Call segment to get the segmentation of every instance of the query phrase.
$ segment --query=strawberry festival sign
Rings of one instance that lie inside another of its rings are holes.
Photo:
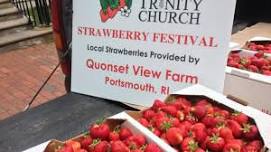
[[[149,106],[154,99],[158,98],[162,99],[169,94],[176,91],[194,84],[201,84],[218,91],[222,93],[225,75],[225,69],[229,43],[235,7],[235,0],[136,0],[79,0],[73,2],[73,41],[72,64],[72,91],[84,94],[145,106]]]

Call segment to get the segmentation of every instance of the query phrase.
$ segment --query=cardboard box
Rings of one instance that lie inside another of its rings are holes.
[[[145,136],[147,140],[148,143],[156,143],[161,149],[162,150],[166,152],[175,152],[175,150],[168,145],[163,142],[157,137],[154,135],[147,133],[148,129],[145,128],[141,125],[139,123],[124,112],[120,113],[107,119],[106,121],[109,125],[111,130],[113,130],[116,126],[120,125],[121,127],[125,127],[130,129],[131,130],[133,134],[141,134]],[[60,141],[56,140],[52,140],[48,145],[44,151],[45,152],[55,152],[61,148],[62,147],[63,147],[65,142]],[[68,140],[80,141],[80,139],[85,135],[83,134],[82,134]]]
[[[271,103],[270,105],[271,97],[271,92],[270,94],[271,86],[271,76],[267,76],[260,74],[248,71],[235,68],[231,67],[226,67],[226,76],[224,86],[224,94],[228,96],[230,96],[242,101],[243,104],[251,106],[260,110],[266,113],[271,114]],[[240,56],[252,56],[257,52],[245,50],[240,50]],[[271,56],[271,55],[267,54],[265,55],[270,56]]]
[[[178,96],[185,96],[189,98],[194,98],[201,97],[210,98],[214,105],[215,104],[219,106],[222,106],[227,109],[234,111],[238,111],[243,113],[249,116],[255,123],[258,126],[261,137],[264,143],[264,147],[261,151],[268,151],[271,147],[271,138],[270,133],[271,133],[270,129],[271,125],[271,117],[268,115],[261,112],[260,111],[247,106],[245,106],[227,98],[227,97],[219,93],[200,85],[194,85],[194,86],[184,89],[174,93],[166,98],[165,102],[169,102],[173,100]],[[135,119],[137,119],[141,117],[141,112],[127,111],[127,115],[128,114]],[[263,120],[262,118],[267,118]]]

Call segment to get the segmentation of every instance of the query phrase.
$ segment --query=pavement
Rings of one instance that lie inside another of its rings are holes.
[[[38,44],[30,47],[18,49],[2,53],[0,53],[0,120],[4,119],[20,112],[24,110],[25,107],[35,94],[57,64],[58,60],[57,53],[53,42],[46,43]],[[49,101],[65,94],[64,81],[64,76],[60,67],[56,72],[42,91],[36,99],[31,107],[34,107],[41,104],[45,103]]]

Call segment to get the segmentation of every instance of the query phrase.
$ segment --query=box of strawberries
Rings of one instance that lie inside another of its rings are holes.
[[[171,147],[162,144],[153,139],[147,134],[141,131],[140,127],[139,127],[129,120],[125,119],[125,114],[121,113],[120,114],[113,117],[114,118],[109,118],[104,121],[98,121],[94,124],[90,125],[89,131],[83,134],[79,135],[64,142],[56,140],[52,140],[47,146],[44,152],[161,152],[170,150]]]
[[[263,51],[265,53],[271,53],[271,38],[263,37],[253,37],[252,39],[248,40],[244,46],[242,47],[245,49],[255,51]]]
[[[270,130],[267,126],[271,127],[271,117],[263,113],[258,110],[242,105],[227,98],[223,95],[199,85],[193,86],[175,93],[167,97],[165,101],[155,100],[151,107],[139,112],[135,111],[128,111],[127,114],[136,120],[146,128],[150,132],[147,134],[155,134],[161,140],[169,145],[177,151],[184,152],[204,152],[208,151],[217,152],[259,152],[266,151],[271,148],[271,141]],[[260,119],[254,115],[261,116],[262,119]]]
[[[243,101],[247,104],[260,110],[266,113],[271,114],[271,105],[268,101],[271,99],[271,95],[269,90],[271,89],[271,55],[261,51],[255,52],[247,50],[241,49],[240,50],[232,51],[229,56],[226,70],[226,74],[224,90],[224,94],[236,97]]]

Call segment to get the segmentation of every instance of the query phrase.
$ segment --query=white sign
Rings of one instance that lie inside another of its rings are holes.
[[[235,0],[133,0],[79,0],[74,2],[73,32],[72,73],[72,91],[80,93],[139,105],[148,106],[157,98],[163,99],[167,95],[190,85],[199,83],[218,91],[222,92],[225,75],[225,69],[235,7]]]

